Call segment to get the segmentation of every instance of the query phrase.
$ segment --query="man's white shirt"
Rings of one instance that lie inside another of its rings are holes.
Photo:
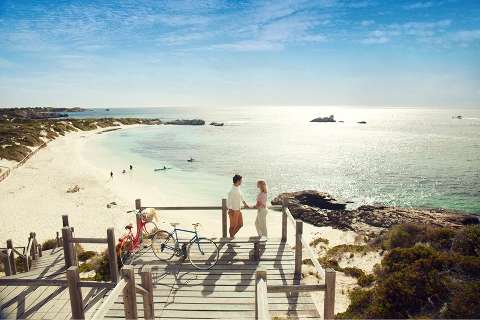
[[[242,203],[244,200],[242,193],[239,187],[235,186],[233,186],[228,194],[227,203],[227,208],[232,210],[236,210],[237,211],[241,209]]]

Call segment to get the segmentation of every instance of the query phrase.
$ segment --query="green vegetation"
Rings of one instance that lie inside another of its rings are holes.
[[[69,132],[74,131],[86,131],[113,126],[137,124],[159,124],[161,120],[155,119],[123,118],[116,119],[112,118],[94,119],[45,119],[37,120],[17,118],[11,119],[7,118],[3,120],[0,117],[0,157],[7,160],[20,161],[30,154],[33,148],[41,146],[46,141],[52,140]]]
[[[42,243],[42,251],[47,250],[53,249],[57,247],[57,243],[56,239],[48,239]]]
[[[84,251],[80,253],[79,252],[78,257],[79,261],[85,262],[86,261],[92,258],[98,254],[94,251]]]
[[[310,242],[310,246],[314,246],[314,247],[321,243],[325,243],[323,244],[327,245],[329,244],[329,240],[321,237],[319,237],[315,239]]]
[[[445,228],[438,228],[429,226],[401,225],[390,230],[375,243],[388,250],[380,265],[372,276],[359,277],[359,285],[364,286],[372,286],[367,289],[360,288],[353,290],[350,294],[351,303],[346,312],[337,314],[337,318],[417,318],[421,317],[436,318],[480,318],[480,307],[478,303],[478,292],[480,292],[480,226],[468,226],[458,230]]]

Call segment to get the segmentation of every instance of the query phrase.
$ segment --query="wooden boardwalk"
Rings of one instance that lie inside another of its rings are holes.
[[[145,250],[132,263],[136,272],[136,283],[140,282],[138,273],[144,265],[151,265],[154,289],[154,300],[155,318],[164,319],[250,319],[255,318],[255,273],[258,267],[266,268],[268,275],[268,283],[274,285],[294,284],[294,255],[288,244],[273,239],[268,241],[261,253],[261,261],[253,261],[253,243],[245,243],[232,247],[226,244],[220,247],[220,257],[218,262],[212,270],[202,271],[196,270],[186,261],[175,260],[170,263],[162,263],[158,261],[150,250]],[[269,293],[269,308],[272,316],[280,319],[319,318],[319,315],[309,293],[297,293],[293,294],[279,293]],[[123,300],[120,296],[115,303],[105,315],[110,318],[124,318]],[[142,302],[137,302],[138,313],[139,317],[143,317],[143,306]]]
[[[71,319],[71,314],[70,300],[68,287],[56,286],[0,286],[0,319]],[[56,249],[44,251],[42,257],[32,262],[32,266],[29,272],[21,273],[11,276],[0,278],[1,279],[65,279],[65,264],[63,254],[63,248],[56,248]],[[108,289],[88,288],[82,288],[87,313],[93,312],[96,306],[103,301],[104,296],[108,293]]]
[[[225,244],[220,247],[220,257],[218,263],[213,269],[205,271],[196,270],[186,261],[178,260],[168,263],[160,262],[149,248],[144,249],[133,261],[136,277],[136,282],[140,283],[139,272],[144,265],[151,265],[153,278],[155,319],[255,319],[255,273],[258,267],[264,267],[267,271],[269,285],[287,285],[296,283],[294,279],[294,255],[289,245],[276,239],[270,239],[262,250],[260,261],[253,261],[253,243],[238,244],[233,247]],[[13,287],[0,287],[0,318],[57,319],[67,319],[71,317],[68,288],[64,287]],[[272,316],[279,319],[320,318],[309,293],[268,293],[269,308]],[[43,257],[37,260],[30,272],[17,274],[8,278],[34,278],[65,279],[64,261],[62,247],[54,250],[45,251]],[[90,288],[82,288],[87,318],[93,315],[103,300],[112,291],[108,289]],[[125,319],[122,295],[121,294],[106,313],[105,318]],[[143,319],[143,306],[141,299],[137,299],[138,317]]]

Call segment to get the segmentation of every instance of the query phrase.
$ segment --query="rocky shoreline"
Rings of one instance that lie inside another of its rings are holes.
[[[293,217],[317,226],[328,226],[342,230],[350,230],[370,238],[375,237],[394,226],[401,224],[424,224],[434,226],[438,226],[458,228],[468,224],[480,224],[479,217],[469,214],[461,214],[443,209],[427,209],[392,207],[383,205],[364,205],[352,210],[347,210],[345,202],[338,201],[330,194],[313,190],[306,190],[302,191],[287,193],[282,193],[270,202],[274,205],[280,205],[285,201]]]

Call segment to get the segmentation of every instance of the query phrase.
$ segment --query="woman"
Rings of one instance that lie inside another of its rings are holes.
[[[267,186],[265,180],[258,180],[257,183],[257,187],[260,191],[257,197],[255,208],[257,208],[257,216],[255,221],[255,225],[258,235],[267,237],[268,235],[266,221],[266,217],[268,213],[267,204]]]

